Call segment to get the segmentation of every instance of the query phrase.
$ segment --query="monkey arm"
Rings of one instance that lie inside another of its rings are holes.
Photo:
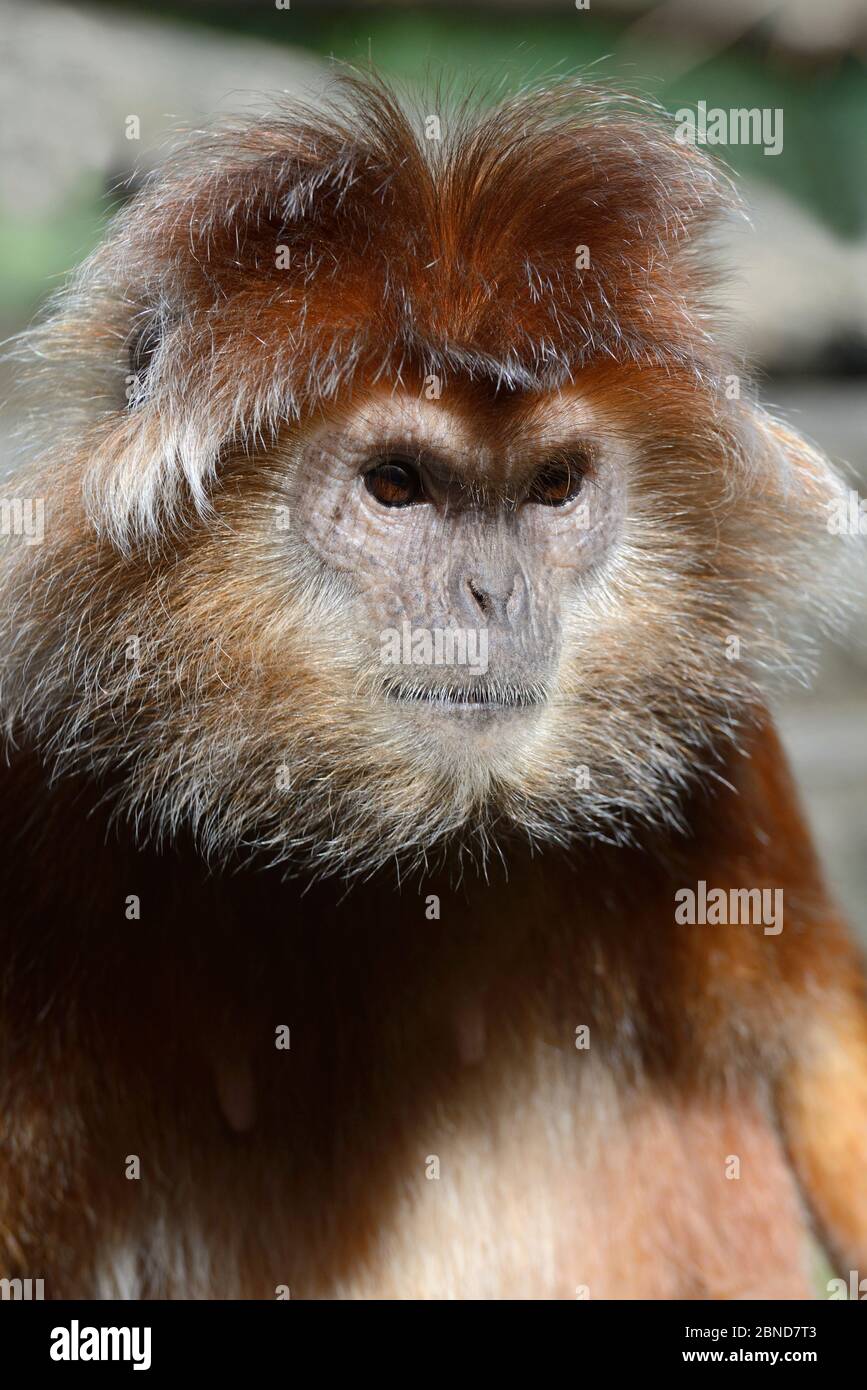
[[[737,798],[722,798],[725,809],[718,843],[726,843],[741,883],[750,875],[785,885],[786,925],[779,937],[764,939],[768,1019],[773,1008],[783,1008],[783,1046],[777,1070],[776,1093],[779,1124],[806,1202],[830,1254],[845,1267],[867,1272],[867,998],[863,965],[846,925],[829,896],[778,736],[769,720],[757,734],[749,761],[742,765]],[[750,856],[756,867],[748,872],[743,865]]]
[[[792,1160],[807,1201],[830,1252],[842,1269],[867,1270],[867,1016],[862,999],[852,994],[837,1001],[835,1009],[828,1007],[809,1033],[796,1060],[783,1076],[779,1094],[779,1114]]]

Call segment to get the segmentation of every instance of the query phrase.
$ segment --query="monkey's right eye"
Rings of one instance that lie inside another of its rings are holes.
[[[367,490],[381,505],[389,507],[402,507],[410,505],[422,498],[423,492],[421,480],[416,470],[406,463],[383,462],[368,470],[364,475],[364,484]]]

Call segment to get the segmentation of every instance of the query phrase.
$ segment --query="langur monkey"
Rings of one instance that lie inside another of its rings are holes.
[[[42,532],[6,538],[1,563],[0,697],[4,724],[0,1115],[0,1276],[44,1277],[46,1297],[659,1298],[809,1297],[815,1240],[841,1268],[867,1269],[867,1019],[861,963],[823,882],[767,706],[783,679],[810,667],[809,630],[840,615],[849,546],[827,523],[845,492],[826,459],[754,402],[716,296],[713,233],[735,204],[727,177],[649,106],[568,80],[485,109],[442,111],[440,140],[375,76],[346,75],[328,111],[294,107],[193,140],[145,185],[43,320],[14,347],[30,412],[26,452],[7,495],[42,507]]]

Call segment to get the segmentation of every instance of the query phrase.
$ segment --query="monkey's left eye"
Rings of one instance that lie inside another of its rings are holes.
[[[381,505],[389,507],[400,507],[407,506],[422,499],[423,493],[422,483],[418,473],[411,465],[403,462],[383,462],[368,470],[364,475],[364,484],[367,490]]]
[[[573,499],[581,489],[584,475],[584,471],[569,461],[547,463],[536,473],[529,491],[529,500],[543,505],[554,506],[562,506]]]

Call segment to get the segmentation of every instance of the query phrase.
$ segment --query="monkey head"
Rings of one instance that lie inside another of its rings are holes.
[[[293,109],[192,142],[140,193],[25,347],[43,431],[23,476],[46,503],[46,541],[8,554],[3,572],[2,706],[11,737],[32,741],[52,770],[94,776],[144,837],[191,830],[206,856],[250,855],[321,871],[353,872],[455,843],[484,852],[501,832],[564,844],[577,836],[622,839],[644,824],[677,823],[683,790],[760,707],[768,681],[802,664],[796,637],[805,610],[829,610],[829,570],[840,547],[826,520],[841,485],[823,458],[753,403],[713,299],[712,231],[734,204],[728,180],[648,106],[567,81],[477,113],[464,107],[418,122],[377,80],[349,77],[332,111]]]

